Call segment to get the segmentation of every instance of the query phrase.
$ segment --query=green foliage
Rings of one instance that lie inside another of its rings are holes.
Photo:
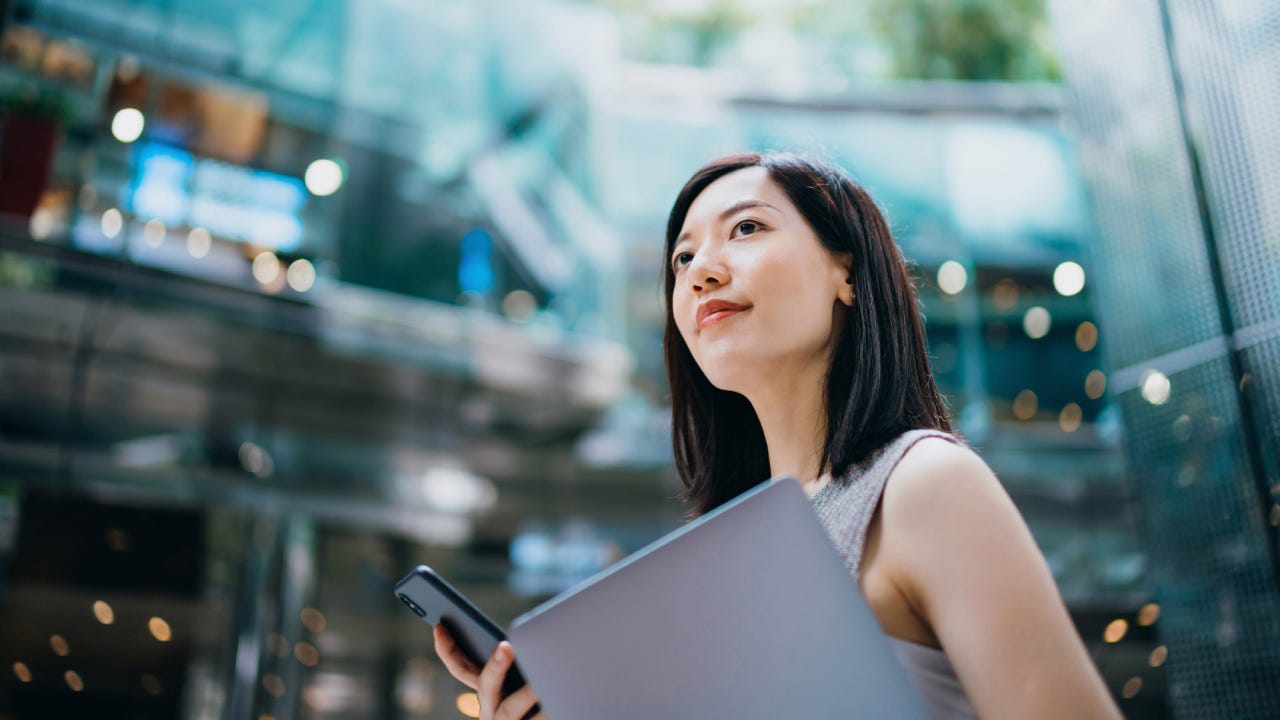
[[[894,73],[898,78],[965,80],[1055,80],[1060,76],[1057,62],[1049,47],[1048,29],[1043,0],[877,0],[868,9],[869,23],[890,52]]]

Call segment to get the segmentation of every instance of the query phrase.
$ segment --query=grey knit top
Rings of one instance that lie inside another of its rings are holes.
[[[839,478],[834,479],[816,493],[812,499],[814,508],[853,577],[860,580],[860,567],[868,530],[890,474],[904,455],[916,442],[927,437],[938,437],[963,446],[959,438],[938,430],[911,430],[897,437]],[[890,637],[890,643],[898,659],[919,689],[926,708],[934,720],[977,717],[945,653],[941,650]]]

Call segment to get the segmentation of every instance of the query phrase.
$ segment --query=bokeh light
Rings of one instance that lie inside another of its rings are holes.
[[[111,125],[112,135],[119,141],[123,143],[131,143],[139,139],[145,127],[145,119],[142,113],[134,108],[123,108],[115,113]]]
[[[1085,284],[1085,271],[1078,263],[1068,261],[1060,264],[1055,268],[1053,275],[1053,282],[1055,289],[1059,294],[1069,297],[1076,295],[1082,290]]]
[[[1026,334],[1033,339],[1039,339],[1046,336],[1050,330],[1052,321],[1051,316],[1048,310],[1039,306],[1033,306],[1026,311],[1023,320],[1023,327]]]
[[[1095,400],[1101,398],[1105,392],[1107,382],[1106,375],[1100,370],[1095,369],[1088,374],[1085,381],[1085,392],[1088,397]]]
[[[169,642],[172,638],[172,633],[169,624],[163,619],[157,616],[153,616],[148,622],[148,628],[155,639],[161,642]]]
[[[20,661],[13,663],[13,670],[19,682],[28,683],[32,681],[32,675],[30,670],[26,664]]]
[[[457,697],[456,706],[459,712],[467,717],[478,718],[480,714],[479,702],[476,693],[467,692],[461,694]]]
[[[1067,433],[1075,432],[1081,426],[1083,415],[1081,407],[1075,403],[1068,403],[1062,410],[1059,415],[1059,425],[1062,430]]]
[[[103,234],[109,238],[114,238],[118,236],[123,228],[123,217],[121,212],[115,208],[110,208],[102,213],[101,224],[101,229]]]
[[[299,259],[290,264],[286,273],[289,286],[298,292],[306,292],[313,287],[316,277],[315,269],[312,263],[305,259]]]
[[[1106,643],[1115,643],[1121,640],[1126,635],[1128,628],[1128,624],[1126,620],[1122,619],[1115,619],[1105,629],[1103,637]]]
[[[104,601],[98,600],[93,603],[93,612],[97,620],[104,625],[108,625],[114,623],[114,612],[111,606]]]
[[[1140,384],[1142,397],[1152,405],[1163,405],[1168,402],[1171,392],[1171,382],[1167,376],[1157,370],[1149,370],[1144,373]]]
[[[963,291],[967,284],[967,271],[958,261],[948,260],[941,265],[937,274],[937,280],[940,290],[949,295],[956,295]]]
[[[152,219],[147,222],[144,227],[144,240],[147,245],[151,247],[158,247],[163,244],[166,234],[166,229],[164,223],[157,219]]]
[[[281,266],[278,258],[273,252],[265,251],[255,257],[252,264],[252,272],[255,279],[262,285],[270,285],[278,279],[281,272]]]
[[[187,237],[187,248],[188,252],[193,258],[200,259],[205,257],[209,254],[212,244],[212,239],[210,233],[205,229],[201,227],[195,227],[190,230]]]
[[[317,650],[314,645],[304,642],[298,642],[294,648],[294,654],[297,660],[303,665],[307,667],[315,667],[319,661],[319,655]]]
[[[1148,603],[1141,608],[1138,615],[1138,625],[1143,626],[1149,626],[1153,624],[1158,620],[1160,613],[1160,606],[1155,603]]]
[[[307,629],[313,633],[319,633],[324,632],[327,627],[327,621],[323,613],[315,608],[309,607],[302,610],[300,616],[301,622]]]
[[[1077,326],[1075,337],[1075,342],[1078,349],[1082,352],[1088,352],[1092,350],[1096,347],[1098,339],[1098,330],[1094,323],[1088,321],[1084,321]]]
[[[1038,410],[1038,397],[1031,389],[1027,389],[1020,392],[1015,398],[1013,404],[1013,412],[1016,418],[1023,421],[1032,419],[1036,414]]]
[[[67,670],[64,675],[65,681],[69,688],[75,692],[80,692],[84,690],[84,682],[78,673],[72,670]]]
[[[344,181],[344,170],[339,163],[331,159],[317,159],[311,163],[305,171],[304,180],[306,186],[312,194],[321,197],[332,195],[341,187]]]

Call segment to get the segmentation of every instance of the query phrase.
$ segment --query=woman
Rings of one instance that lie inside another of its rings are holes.
[[[705,513],[770,477],[788,475],[799,480],[934,718],[1119,718],[1119,713],[1077,635],[1043,559],[1013,503],[986,464],[951,431],[946,408],[931,375],[913,281],[884,220],[869,195],[838,168],[787,154],[740,154],[713,161],[695,173],[676,198],[667,226],[665,361],[672,392],[674,457],[696,514]],[[482,669],[464,661],[444,631],[436,629],[436,649],[452,675],[479,692],[482,718],[519,718],[536,705],[531,687],[502,700],[497,692],[514,655],[504,643]]]

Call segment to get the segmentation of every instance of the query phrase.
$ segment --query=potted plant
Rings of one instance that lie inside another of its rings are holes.
[[[0,97],[0,212],[28,219],[36,208],[48,182],[54,155],[63,125],[71,118],[71,107],[65,96],[59,91],[38,87],[29,88]]]

